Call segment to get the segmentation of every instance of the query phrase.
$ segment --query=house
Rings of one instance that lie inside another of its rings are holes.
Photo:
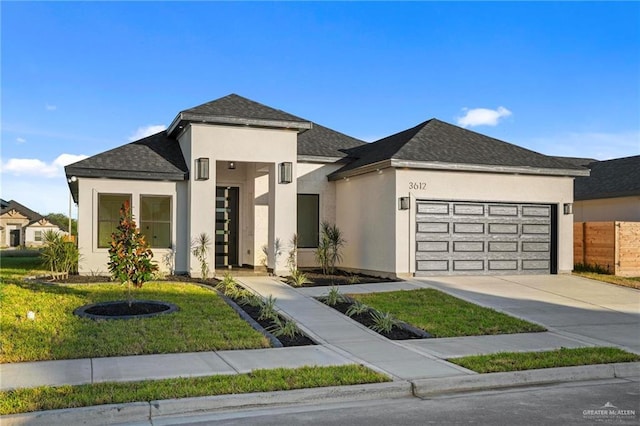
[[[574,200],[574,218],[575,222],[628,221],[640,222],[640,155],[634,156],[603,161],[590,161],[585,166],[591,170],[590,176],[579,177],[575,179]]]
[[[50,231],[60,232],[59,227],[51,223],[44,217],[21,204],[13,200],[8,201],[0,200],[0,247],[39,246],[43,245],[43,239],[45,231]]]
[[[320,225],[324,221],[337,224],[346,240],[340,268],[384,276],[475,274],[555,274],[573,270],[572,215],[562,213],[573,201],[573,177],[589,175],[584,168],[434,119],[370,144],[288,113],[233,94],[178,113],[167,130],[72,164],[65,169],[72,194],[79,207],[79,247],[82,255],[81,274],[106,270],[109,237],[118,220],[118,211],[125,199],[131,202],[133,214],[163,268],[198,276],[200,268],[190,249],[191,240],[203,232],[216,238],[209,263],[217,268],[261,265],[266,247],[268,269],[286,274],[286,253],[293,234],[298,234],[298,263],[300,267],[314,266]]]

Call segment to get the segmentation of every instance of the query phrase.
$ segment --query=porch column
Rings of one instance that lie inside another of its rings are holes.
[[[205,233],[209,238],[210,242],[207,261],[209,268],[209,277],[213,276],[215,268],[215,219],[216,197],[216,162],[215,158],[209,158],[209,178],[206,180],[198,180],[195,172],[196,168],[195,164],[196,158],[194,158],[190,175],[189,208],[189,221],[188,230],[189,234],[188,243],[188,260],[189,272],[192,277],[201,277],[201,268],[199,260],[193,254],[191,248],[191,243],[194,239],[198,238],[200,234]]]
[[[295,168],[297,163],[293,162],[293,167],[292,176],[294,176],[292,183],[278,183],[278,169],[279,163],[271,163],[269,166],[269,202],[268,215],[269,219],[268,234],[268,250],[269,254],[268,267],[277,275],[284,275],[288,273],[287,264],[287,254],[291,248],[290,243],[297,227],[297,185],[295,177],[296,173]],[[275,256],[276,240],[279,240],[281,255]]]

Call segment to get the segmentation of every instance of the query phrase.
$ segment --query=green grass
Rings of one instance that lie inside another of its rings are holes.
[[[398,319],[426,331],[435,337],[448,337],[501,334],[545,331],[544,327],[486,308],[464,301],[433,289],[418,289],[420,290],[385,292],[381,293],[348,295],[353,298],[360,301],[381,312],[390,312]]]
[[[181,310],[172,314],[149,318],[126,320],[102,320],[96,321],[75,316],[72,310],[83,305],[103,301],[126,299],[124,287],[117,284],[62,285],[26,283],[13,279],[0,284],[0,330],[0,363],[12,362],[148,354],[270,347],[268,340],[244,321],[214,292],[192,284],[160,282],[146,283],[143,288],[134,290],[134,298],[165,301],[176,304]],[[27,320],[27,311],[35,311],[36,320]]]
[[[506,352],[489,355],[480,355],[449,359],[448,361],[479,373],[486,373],[516,371],[560,367],[640,361],[640,355],[627,352],[617,348],[605,347],[589,347],[585,348],[574,348],[570,349],[564,348],[552,351],[515,353]]]
[[[573,274],[579,276],[583,277],[597,280],[620,286],[628,287],[636,289],[640,289],[640,277],[624,277],[612,275],[593,272],[584,272],[574,271]]]
[[[6,252],[0,255],[0,277],[5,278],[17,278],[29,275],[39,275],[47,273],[46,269],[43,264],[42,259],[38,256],[25,256],[21,257],[11,256],[6,256]]]
[[[294,369],[257,370],[248,374],[214,376],[194,378],[182,378],[133,382],[115,382],[70,386],[29,388],[0,392],[0,415],[55,409],[133,402],[147,402],[155,400],[229,394],[276,391],[331,386],[349,385],[386,382],[390,380],[388,377],[358,365],[325,367],[305,367]]]

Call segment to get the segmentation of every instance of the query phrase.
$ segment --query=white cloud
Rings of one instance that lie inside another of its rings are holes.
[[[1,172],[11,174],[15,176],[31,176],[49,178],[59,177],[63,175],[63,167],[67,165],[81,160],[88,157],[85,155],[61,154],[49,164],[39,159],[12,158],[1,164]]]
[[[500,105],[496,110],[494,110],[483,108],[477,108],[473,109],[463,108],[466,113],[463,117],[458,117],[457,124],[463,127],[471,127],[483,125],[492,126],[496,126],[500,119],[512,115],[512,112]]]
[[[525,146],[547,155],[553,155],[574,157],[591,158],[602,160],[638,155],[640,154],[640,131],[628,131],[624,132],[572,132],[554,135],[533,138],[527,141],[523,141]]]
[[[17,139],[16,137],[16,142],[21,144],[26,142],[26,139],[22,138],[23,137],[18,137]]]
[[[143,138],[157,133],[166,129],[165,125],[159,124],[161,125],[151,125],[140,127],[128,138],[129,142],[132,142]]]
[[[57,110],[57,106],[55,105],[50,104],[46,104],[45,107],[46,110],[49,111],[53,111]]]

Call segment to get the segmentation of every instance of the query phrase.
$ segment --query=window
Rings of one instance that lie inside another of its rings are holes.
[[[37,242],[41,242],[42,240],[42,232],[41,230],[38,230],[34,231],[34,241]]]
[[[297,194],[297,226],[298,248],[317,248],[319,239],[319,194]]]
[[[119,222],[120,210],[125,201],[131,201],[131,196],[124,194],[98,194],[98,248],[108,248],[111,240],[111,234],[116,231]]]
[[[140,229],[146,240],[152,248],[171,248],[171,196],[140,196]]]

